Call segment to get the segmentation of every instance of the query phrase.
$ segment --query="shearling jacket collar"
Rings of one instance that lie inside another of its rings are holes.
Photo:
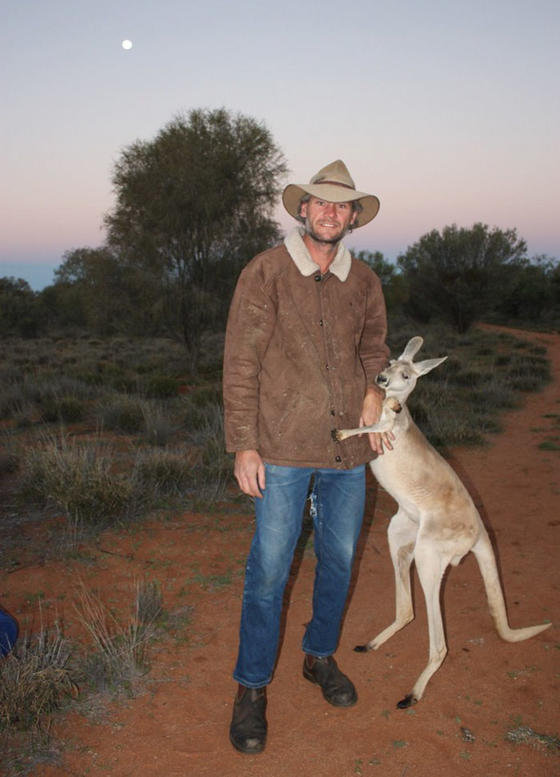
[[[304,228],[296,227],[285,237],[284,244],[288,252],[302,275],[309,276],[318,271],[318,266],[312,259],[310,254],[303,240]],[[335,257],[328,269],[332,273],[342,282],[346,281],[351,267],[351,254],[341,241],[339,244],[337,252]]]

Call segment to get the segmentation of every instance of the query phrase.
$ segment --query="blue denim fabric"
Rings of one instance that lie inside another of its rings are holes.
[[[241,620],[239,653],[233,676],[236,681],[246,686],[256,688],[268,684],[271,680],[277,653],[284,590],[287,582],[295,548],[301,532],[304,510],[312,477],[311,512],[314,528],[314,546],[317,559],[313,597],[313,616],[305,632],[302,645],[304,652],[320,657],[331,655],[336,649],[351,576],[352,566],[363,517],[365,502],[365,466],[349,470],[321,469],[281,466],[266,464],[266,488],[261,499],[255,499],[256,528],[247,562]]]

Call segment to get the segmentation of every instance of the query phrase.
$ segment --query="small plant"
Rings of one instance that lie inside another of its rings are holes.
[[[156,500],[161,497],[178,496],[182,495],[186,489],[194,485],[196,478],[194,471],[194,463],[195,453],[192,449],[188,449],[183,452],[177,452],[155,449],[140,453],[137,460],[135,473],[136,481],[140,486],[143,492],[150,495],[150,500]]]
[[[48,436],[42,444],[26,450],[22,458],[19,492],[21,498],[37,502],[45,506],[52,505],[64,511],[71,531],[72,539],[77,540],[84,528],[104,525],[118,520],[132,512],[140,495],[135,492],[133,478],[114,471],[113,458],[110,450],[100,450],[98,446],[81,442],[62,436],[58,439]]]
[[[60,397],[52,396],[44,399],[41,405],[41,411],[42,419],[46,422],[56,422],[75,423],[83,419],[85,412],[85,408],[84,404],[80,399],[70,396],[64,396]]]
[[[144,431],[146,440],[149,444],[162,447],[167,445],[175,430],[176,425],[170,417],[164,412],[163,408],[147,402],[143,405],[144,425]]]
[[[142,401],[124,397],[126,398],[118,398],[101,406],[99,413],[100,422],[104,428],[125,433],[133,434],[143,431],[145,422],[144,417],[144,404]]]
[[[64,637],[58,623],[51,629],[43,627],[36,636],[24,635],[18,641],[15,648],[0,662],[0,729],[16,728],[26,730],[40,730],[47,715],[60,706],[65,697],[76,696],[78,692],[74,674],[70,669],[71,645]]]
[[[81,585],[75,605],[78,618],[92,640],[93,652],[88,651],[85,660],[88,680],[99,687],[125,688],[130,691],[136,679],[146,672],[147,666],[147,649],[156,632],[156,622],[162,611],[162,594],[157,582],[137,582],[133,613],[127,618],[119,619],[98,596]]]
[[[200,458],[196,469],[198,498],[202,501],[214,501],[220,498],[224,493],[231,476],[232,470],[231,457],[225,452],[223,422],[223,412],[220,405],[214,404],[206,408],[204,423],[191,437],[194,444],[198,445],[200,450]]]
[[[166,398],[176,396],[178,393],[179,384],[176,378],[165,375],[151,375],[146,380],[144,389],[147,396],[155,398]]]
[[[520,725],[507,731],[505,737],[506,740],[515,744],[528,744],[536,749],[551,752],[560,752],[560,738],[556,735],[552,735],[537,733],[530,727],[524,725]]]

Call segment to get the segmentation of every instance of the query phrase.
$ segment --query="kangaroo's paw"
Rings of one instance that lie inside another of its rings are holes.
[[[385,400],[384,404],[395,413],[400,413],[402,409],[400,402],[394,397],[389,397]]]

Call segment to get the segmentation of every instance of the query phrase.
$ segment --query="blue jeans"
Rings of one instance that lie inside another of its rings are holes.
[[[252,688],[262,687],[270,682],[277,655],[284,590],[287,582],[295,548],[301,532],[304,510],[312,477],[311,512],[314,529],[314,547],[317,560],[313,596],[313,613],[304,635],[302,645],[304,652],[319,657],[330,656],[336,649],[351,576],[352,566],[363,517],[365,502],[365,466],[349,470],[321,469],[281,466],[266,464],[266,485],[262,499],[255,499],[256,528],[247,562],[241,618],[239,654],[233,676],[237,682]]]

